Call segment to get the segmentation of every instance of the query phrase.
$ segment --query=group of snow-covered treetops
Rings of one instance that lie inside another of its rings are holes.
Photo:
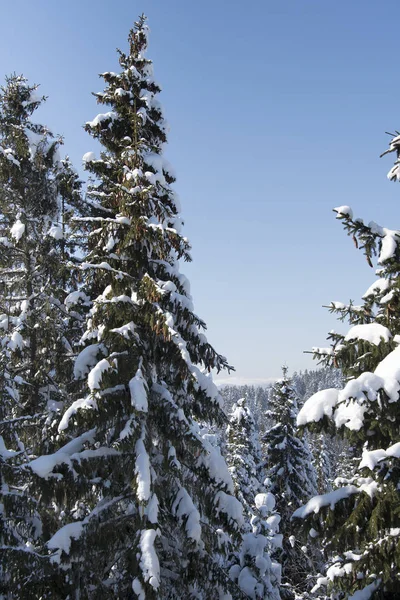
[[[261,392],[232,396],[233,389],[218,390],[210,373],[233,368],[205,339],[205,324],[194,312],[188,281],[179,271],[179,261],[190,261],[190,246],[183,234],[173,171],[162,155],[167,133],[150,59],[146,58],[147,26],[143,16],[129,33],[129,52],[119,52],[120,72],[103,72],[104,91],[95,96],[107,108],[84,126],[101,147],[98,157],[90,151],[83,158],[89,181],[84,186],[69,160],[60,156],[61,140],[35,121],[34,113],[44,100],[23,76],[10,76],[0,93],[0,387],[0,599],[100,600],[113,599],[163,600],[318,599],[386,600],[400,598],[400,411],[400,249],[398,232],[354,218],[349,206],[334,209],[370,265],[377,263],[376,277],[358,306],[334,302],[328,308],[351,325],[347,335],[330,332],[331,346],[312,350],[325,368],[320,376],[288,376],[286,367],[254,419],[249,405],[260,407]],[[400,180],[400,136],[394,136],[387,151],[398,155],[388,179]],[[222,410],[224,395],[230,408]]]

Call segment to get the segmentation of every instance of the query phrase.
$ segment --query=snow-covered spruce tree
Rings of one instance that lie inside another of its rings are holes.
[[[235,494],[243,504],[249,506],[254,504],[254,497],[258,492],[261,485],[262,487],[262,460],[261,449],[253,415],[247,404],[246,398],[241,398],[233,405],[231,413],[229,417],[229,424],[226,431],[226,446],[227,462],[235,484]]]
[[[85,125],[88,132],[103,145],[100,159],[89,153],[84,156],[87,168],[97,180],[88,191],[89,202],[96,207],[97,215],[83,219],[88,232],[88,253],[82,266],[85,292],[91,295],[93,303],[82,340],[83,348],[75,364],[75,375],[82,388],[79,396],[69,407],[59,425],[60,451],[31,465],[43,478],[57,478],[69,494],[63,497],[63,509],[59,514],[59,529],[47,544],[53,551],[53,563],[60,564],[65,574],[63,594],[83,598],[217,598],[231,588],[238,599],[243,595],[224,570],[225,543],[232,531],[239,530],[243,519],[241,503],[233,496],[233,482],[223,457],[202,434],[202,424],[223,421],[220,398],[209,371],[229,368],[225,358],[215,352],[202,332],[206,325],[194,313],[187,280],[179,271],[178,259],[190,260],[188,241],[182,236],[177,197],[171,187],[175,176],[162,154],[167,131],[157,96],[159,89],[152,76],[152,62],[145,57],[147,34],[145,19],[141,18],[129,35],[129,54],[119,53],[120,71],[102,73],[106,84],[104,92],[96,94],[99,103],[110,107]]]
[[[399,232],[381,227],[372,222],[367,225],[360,219],[355,219],[350,208],[343,206],[334,210],[358,248],[362,248],[371,267],[376,255],[378,264],[377,278],[365,293],[360,306],[335,302],[329,307],[342,319],[347,318],[351,326],[346,335],[330,334],[332,345],[326,349],[315,349],[316,358],[339,365],[349,380],[342,390],[328,389],[318,392],[306,402],[298,417],[299,424],[308,426],[315,430],[335,427],[350,443],[358,454],[360,462],[351,475],[336,479],[337,489],[328,494],[315,497],[294,514],[299,518],[307,518],[325,539],[327,555],[331,557],[325,578],[321,578],[320,585],[324,584],[341,598],[370,598],[387,600],[398,597],[400,562],[400,505],[399,488],[400,470],[399,431],[400,349],[398,345],[400,306],[400,259]],[[399,137],[391,142],[390,150],[399,153]],[[398,161],[389,174],[390,179],[398,178]]]
[[[55,576],[49,573],[45,542],[52,521],[48,511],[49,491],[47,484],[40,486],[35,475],[24,465],[33,458],[51,451],[54,446],[57,416],[66,399],[68,379],[72,380],[72,365],[71,346],[68,340],[67,314],[63,302],[66,293],[63,288],[63,268],[59,247],[62,232],[60,226],[62,200],[71,197],[67,189],[61,191],[65,175],[57,156],[60,140],[53,137],[46,127],[32,123],[31,116],[44,99],[37,95],[37,86],[30,86],[24,77],[14,75],[8,79],[0,94],[0,267],[1,277],[0,300],[0,384],[1,390],[0,413],[0,474],[1,482],[0,501],[2,509],[0,513],[0,590],[12,598],[45,596],[46,578]]]
[[[267,416],[274,424],[264,435],[262,440],[265,445],[265,461],[269,483],[269,489],[274,495],[276,499],[276,509],[281,518],[280,525],[280,530],[283,535],[282,550],[280,559],[282,566],[282,586],[281,591],[282,597],[293,598],[295,594],[306,592],[310,587],[308,577],[312,572],[312,564],[302,543],[296,539],[297,533],[291,519],[293,511],[316,491],[316,479],[311,454],[306,440],[301,438],[296,428],[296,419],[298,411],[297,398],[291,380],[287,374],[287,368],[283,367],[283,377],[273,385],[269,398],[269,407]]]
[[[239,550],[233,558],[233,565],[230,570],[230,575],[248,597],[254,599],[279,599],[280,566],[271,560],[271,555],[280,544],[279,527],[279,516],[274,512],[275,500],[272,494],[266,491],[263,485],[264,476],[261,461],[261,447],[253,416],[246,403],[246,399],[242,398],[233,406],[226,434],[226,457],[235,487],[235,494],[244,507],[245,519],[242,529],[242,541]]]
[[[242,398],[245,397],[249,408],[252,412],[257,430],[262,432],[265,428],[265,424],[264,415],[267,408],[268,400],[268,388],[244,385],[240,386],[228,385],[219,389],[224,400],[224,410],[227,415],[231,413],[233,405]]]

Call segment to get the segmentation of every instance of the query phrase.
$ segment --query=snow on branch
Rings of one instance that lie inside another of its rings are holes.
[[[119,118],[117,114],[113,111],[110,111],[106,113],[101,113],[96,116],[93,120],[86,123],[87,127],[93,128],[97,127],[104,122],[108,122],[108,126],[115,120]]]
[[[97,404],[96,399],[90,396],[76,400],[68,409],[67,409],[62,418],[58,426],[58,431],[61,432],[68,428],[70,419],[74,415],[80,410],[97,409]]]
[[[325,494],[315,496],[304,505],[300,507],[293,513],[292,518],[299,518],[303,519],[312,513],[317,514],[321,508],[328,506],[333,510],[338,501],[349,498],[351,495],[360,493],[359,488],[354,485],[349,485]]]
[[[181,487],[172,505],[172,512],[178,519],[182,519],[182,517],[186,517],[185,529],[189,538],[197,542],[200,542],[201,535],[200,514],[187,491],[184,487]]]
[[[378,260],[379,264],[383,264],[394,257],[399,243],[400,232],[383,227],[372,221],[366,226],[361,218],[353,218],[353,213],[350,207],[346,206],[341,206],[333,209],[337,214],[337,218],[343,221],[347,230],[349,235],[353,235],[353,240],[358,248],[357,235],[360,239],[369,263],[372,266],[370,259],[372,253],[377,253],[375,240],[380,237],[379,244],[380,244]]]
[[[141,368],[139,368],[136,372],[135,376],[129,381],[129,386],[132,406],[137,410],[143,412],[147,412],[148,408],[147,389],[147,384],[143,376]]]
[[[400,442],[398,442],[385,449],[378,449],[370,451],[364,449],[361,462],[360,463],[359,468],[367,468],[371,470],[375,469],[378,464],[386,459],[393,458],[400,458]]]
[[[10,148],[8,148],[4,149],[4,148],[0,146],[0,154],[1,154],[8,160],[14,164],[15,166],[20,167],[20,163],[14,156],[14,151]]]
[[[99,515],[103,511],[107,509],[114,504],[119,502],[122,500],[122,496],[118,496],[109,500],[101,500],[99,503],[85,519],[67,524],[60,528],[50,539],[47,543],[48,548],[57,552],[51,557],[51,562],[56,563],[60,563],[62,553],[69,555],[71,547],[72,539],[78,540],[83,533],[85,527],[91,519]]]
[[[147,530],[142,530],[140,540],[140,549],[141,553],[140,564],[144,580],[150,584],[156,591],[159,588],[160,582],[160,566],[158,557],[154,545],[155,540],[158,535],[158,530],[149,529]]]
[[[372,498],[378,489],[378,484],[371,478],[360,478],[355,482],[360,485],[346,485],[337,489],[322,495],[318,495],[312,498],[304,505],[300,507],[293,513],[292,518],[298,518],[303,519],[313,513],[318,514],[322,507],[329,507],[333,511],[338,501],[346,499],[355,494],[366,493]]]
[[[137,497],[140,502],[146,502],[149,500],[151,493],[151,485],[150,462],[149,456],[147,452],[142,438],[137,440],[135,447],[136,457],[135,469],[137,486]]]
[[[297,425],[302,426],[308,423],[320,421],[324,416],[331,417],[334,409],[338,401],[339,394],[339,390],[334,388],[331,388],[319,391],[310,397],[304,404],[297,416]]]
[[[367,341],[372,344],[378,346],[382,341],[389,342],[392,337],[392,335],[389,329],[378,323],[370,323],[368,324],[363,324],[355,325],[349,330],[344,339],[345,341],[358,340],[362,340]]]
[[[319,421],[325,416],[333,419],[337,428],[344,426],[351,430],[359,431],[364,424],[364,416],[368,408],[368,402],[373,402],[377,400],[382,390],[388,398],[389,402],[398,402],[400,389],[400,346],[398,346],[380,362],[374,372],[364,372],[359,377],[348,382],[343,390],[329,389],[318,392],[309,398],[304,404],[297,417],[297,425],[300,426]]]
[[[5,445],[4,440],[2,436],[0,436],[0,455],[1,459],[6,460],[14,457],[21,453],[16,451],[10,450],[8,450]]]
[[[80,451],[83,446],[86,442],[93,442],[96,431],[94,427],[80,436],[70,441],[53,454],[40,456],[26,465],[40,477],[47,479],[50,475],[55,467],[64,463],[71,465],[72,456]],[[62,478],[61,473],[56,476]]]

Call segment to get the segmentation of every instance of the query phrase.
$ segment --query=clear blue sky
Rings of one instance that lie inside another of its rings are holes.
[[[389,139],[383,132],[400,127],[398,61],[398,1],[256,0],[240,1],[134,0],[72,0],[65,2],[20,0],[3,4],[0,28],[0,76],[16,71],[39,83],[49,99],[39,118],[65,137],[65,149],[80,169],[82,154],[95,148],[81,125],[99,112],[91,92],[103,89],[97,73],[118,68],[115,47],[125,48],[128,30],[140,12],[148,14],[151,32],[148,56],[154,60],[155,75],[163,88],[161,99],[171,128],[167,156],[179,175],[175,186],[181,198],[186,232],[193,245],[193,264],[181,267],[191,281],[196,310],[207,322],[209,340],[232,362],[240,378],[266,378],[280,375],[280,365],[286,361],[291,370],[316,366],[302,350],[324,344],[328,330],[344,328],[320,306],[332,300],[358,300],[372,281],[373,272],[334,219],[333,206],[351,204],[356,215],[392,228],[398,227],[400,188],[385,179],[392,158],[378,159]]]

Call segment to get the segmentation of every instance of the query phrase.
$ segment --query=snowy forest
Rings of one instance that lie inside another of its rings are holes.
[[[281,378],[268,387],[216,385],[214,375],[235,368],[208,341],[205,322],[195,313],[188,280],[180,269],[191,257],[189,240],[184,236],[174,171],[163,155],[168,133],[151,60],[147,57],[148,27],[143,15],[130,30],[126,52],[119,51],[119,72],[102,72],[104,90],[95,94],[102,111],[84,126],[102,150],[84,154],[86,182],[63,151],[63,140],[34,116],[44,100],[37,85],[19,74],[9,75],[0,92],[0,388],[0,599],[104,600],[108,599],[167,600],[394,600],[400,597],[400,413],[400,232],[355,217],[349,206],[335,207],[336,217],[372,269],[371,286],[362,292],[362,305],[333,301],[327,309],[349,325],[345,335],[329,331],[327,348],[308,348],[316,361],[314,370],[291,373],[284,363]],[[400,135],[394,134],[386,151],[395,157],[387,179],[400,182]]]

